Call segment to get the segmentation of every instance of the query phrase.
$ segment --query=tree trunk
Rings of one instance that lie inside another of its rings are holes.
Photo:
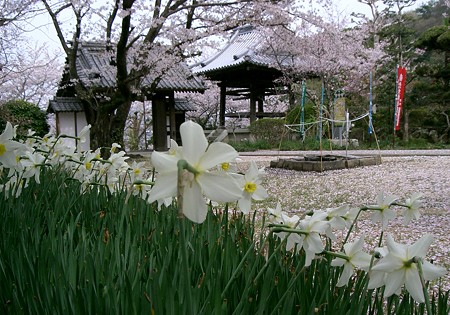
[[[91,125],[91,133],[90,137],[91,141],[91,149],[94,150],[98,148],[102,148],[102,156],[106,158],[109,154],[109,149],[113,143],[117,143],[124,148],[124,141],[123,141],[127,116],[131,105],[131,100],[122,104],[118,109],[111,113],[101,108],[88,118],[88,121]]]
[[[404,109],[403,117],[404,119],[404,128],[403,137],[403,141],[408,142],[409,140],[409,112],[405,107]]]

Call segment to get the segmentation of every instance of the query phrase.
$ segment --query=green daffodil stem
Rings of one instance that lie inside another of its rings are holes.
[[[280,226],[276,226],[278,227],[272,227],[271,229],[271,233],[281,233],[279,232],[293,233],[307,235],[310,233],[306,231],[293,228],[291,228]]]
[[[310,233],[305,231],[292,228],[281,227],[283,226],[279,227],[275,227],[271,228],[266,239],[267,240],[275,233],[284,232],[288,233],[280,244],[276,247],[274,251],[263,266],[252,282],[257,283],[258,280],[270,263],[276,256],[276,255],[286,243],[288,238],[291,233],[294,233],[307,235]]]
[[[359,216],[362,211],[367,210],[367,207],[364,207],[360,209],[355,217],[355,218],[352,223],[342,244],[342,246],[340,250],[343,251],[344,247],[344,244],[346,244],[355,225]]]
[[[320,254],[324,254],[332,256],[337,258],[341,258],[348,261],[351,259],[349,257],[342,253],[329,251],[324,251]]]
[[[133,182],[133,185],[148,185],[152,186],[156,183],[153,181],[137,180]]]
[[[426,307],[427,311],[427,314],[432,315],[433,315],[433,313],[431,307],[429,295],[426,284],[424,279],[423,272],[422,263],[422,259],[419,257],[415,257],[411,260],[416,263],[420,279],[423,291],[425,302]]]
[[[382,243],[382,240],[384,235],[384,231],[382,230],[380,234],[379,242],[378,243],[378,247],[381,247]]]
[[[184,277],[179,278],[184,282],[179,284],[181,289],[182,287],[185,291],[186,296],[185,296],[187,308],[189,312],[195,313],[193,311],[192,294],[192,290],[188,257],[188,244],[186,238],[186,229],[185,225],[186,221],[184,220],[178,220],[180,227],[180,240],[181,252],[183,261],[182,264],[184,273]]]
[[[254,252],[254,241],[247,251],[244,256],[241,260],[238,266],[234,269],[233,273],[230,278],[221,295],[222,299],[226,298],[225,297],[225,295],[230,286],[233,282],[237,275],[241,270],[245,262],[247,262],[247,258],[250,254]]]

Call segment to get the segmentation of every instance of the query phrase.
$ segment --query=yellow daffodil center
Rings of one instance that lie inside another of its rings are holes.
[[[92,166],[93,165],[89,162],[85,163],[85,166],[87,170],[90,170]]]
[[[255,183],[251,182],[247,182],[244,187],[244,191],[250,193],[256,192],[255,191],[257,187]]]
[[[230,167],[230,164],[227,162],[225,162],[221,164],[221,166],[224,171],[228,171]]]
[[[142,191],[143,189],[143,185],[141,184],[135,184],[135,188],[139,191]]]
[[[134,169],[134,173],[136,176],[140,174],[141,173],[140,169]]]
[[[4,144],[0,144],[0,156],[1,156],[6,152],[6,148]]]

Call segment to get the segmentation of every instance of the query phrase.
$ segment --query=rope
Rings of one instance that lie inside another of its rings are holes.
[[[292,131],[298,132],[300,131],[291,127],[297,127],[301,126],[312,125],[320,123],[320,121],[313,121],[315,122],[311,122],[302,124],[285,124],[284,126],[288,129]],[[362,115],[350,120],[347,122],[354,122],[362,119],[368,116],[369,114],[370,113],[366,113]],[[330,119],[326,118],[324,118],[322,119],[331,122],[346,123],[347,121],[337,120]],[[308,128],[309,130],[312,126]]]

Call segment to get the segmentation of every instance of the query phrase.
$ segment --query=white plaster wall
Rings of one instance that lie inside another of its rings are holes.
[[[78,113],[70,112],[62,112],[57,115],[59,130],[59,134],[64,134],[72,136],[78,136],[80,132],[87,124],[86,118],[84,112],[76,112]],[[90,139],[88,135],[86,142],[80,145],[82,150],[89,150],[90,146]],[[63,139],[64,143],[70,146],[75,146],[75,139]],[[74,123],[76,118],[76,124]],[[75,130],[75,125],[76,127],[77,130]]]

